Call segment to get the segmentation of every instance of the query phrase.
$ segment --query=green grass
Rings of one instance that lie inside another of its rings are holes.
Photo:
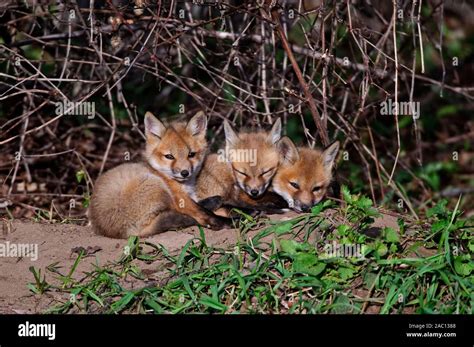
[[[341,208],[328,201],[313,207],[312,212],[284,221],[257,220],[243,214],[240,226],[240,241],[226,249],[208,245],[202,230],[199,237],[192,239],[177,254],[171,254],[164,247],[131,237],[121,257],[116,262],[102,266],[95,264],[92,271],[79,276],[75,271],[79,262],[84,261],[80,254],[68,274],[60,274],[56,263],[47,268],[48,276],[53,276],[55,284],[47,282],[38,270],[32,269],[36,281],[28,286],[37,296],[49,291],[63,292],[68,299],[54,304],[45,312],[52,313],[85,312],[94,313],[350,313],[378,312],[382,314],[395,313],[473,313],[474,305],[473,220],[463,219],[457,205],[453,211],[447,210],[445,200],[430,209],[422,222],[398,218],[399,231],[389,227],[374,229],[371,224],[380,214],[367,197],[351,194],[344,186],[343,193],[345,202]],[[328,244],[340,244],[361,245],[363,257],[327,257]],[[141,270],[145,265],[160,275],[151,279]],[[129,289],[131,280],[135,289]]]

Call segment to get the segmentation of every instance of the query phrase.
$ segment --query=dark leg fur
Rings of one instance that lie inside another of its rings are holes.
[[[212,196],[199,201],[198,204],[201,207],[209,211],[214,211],[221,207],[223,204],[223,200],[221,196]]]
[[[155,222],[155,227],[156,233],[160,233],[171,229],[182,228],[193,226],[199,223],[193,218],[187,215],[174,211],[167,211],[161,213],[158,217]]]

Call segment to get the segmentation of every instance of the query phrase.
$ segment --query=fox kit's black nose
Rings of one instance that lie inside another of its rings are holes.
[[[252,196],[256,197],[258,195],[259,191],[255,189],[252,189],[254,190],[250,190],[252,191],[250,192]]]
[[[182,170],[181,173],[182,177],[185,178],[189,176],[189,171],[187,170]]]
[[[304,205],[306,204],[300,206],[302,211],[304,212],[308,212],[309,211],[311,206],[309,205]]]

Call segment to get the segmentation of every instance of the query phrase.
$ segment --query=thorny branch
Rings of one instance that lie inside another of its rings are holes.
[[[244,126],[267,127],[279,116],[296,140],[306,139],[306,144],[324,146],[338,138],[344,143],[339,162],[347,177],[360,165],[369,193],[382,204],[398,195],[410,212],[416,216],[415,207],[432,198],[424,180],[415,180],[419,195],[409,195],[395,183],[398,174],[415,170],[424,164],[432,148],[449,145],[449,154],[474,138],[473,123],[463,123],[460,131],[453,122],[441,131],[443,140],[431,144],[424,139],[427,121],[436,111],[431,107],[453,99],[461,110],[472,111],[474,87],[459,68],[450,63],[449,37],[443,36],[443,28],[455,19],[463,24],[451,32],[468,32],[474,12],[469,4],[458,7],[442,0],[375,2],[369,7],[365,1],[230,1],[208,4],[174,1],[149,1],[137,7],[134,2],[121,0],[99,1],[78,0],[55,3],[28,0],[3,2],[0,9],[0,145],[2,150],[0,173],[3,199],[44,206],[39,197],[54,196],[65,203],[73,196],[86,196],[98,173],[124,161],[140,157],[142,116],[149,109],[163,117],[178,114],[185,118],[200,108],[209,115],[213,142],[219,143],[224,118]],[[397,107],[392,115],[381,115],[381,103],[420,102],[422,113],[407,123]],[[66,112],[91,103],[96,106],[94,118],[71,116]],[[46,183],[45,191],[19,191],[19,183],[41,181]],[[61,113],[56,111],[59,102],[75,102]],[[86,185],[76,181],[78,172],[86,177]],[[342,182],[350,185],[350,177]]]

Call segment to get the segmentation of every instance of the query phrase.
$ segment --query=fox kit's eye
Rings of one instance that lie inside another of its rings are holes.
[[[317,186],[315,187],[314,187],[312,191],[315,192],[320,191],[322,187],[321,186]]]
[[[270,173],[275,169],[273,168],[269,168],[271,169],[265,170],[260,174],[260,178],[261,177]]]
[[[173,155],[169,154],[166,154],[165,157],[166,158],[170,160],[171,160],[175,159]]]
[[[238,170],[234,169],[236,172],[246,177],[247,177],[249,176],[245,173]]]
[[[290,182],[290,185],[296,189],[299,189],[300,188],[298,184],[294,182]]]
[[[191,158],[195,157],[196,153],[197,152],[189,152],[188,157],[189,158]]]

